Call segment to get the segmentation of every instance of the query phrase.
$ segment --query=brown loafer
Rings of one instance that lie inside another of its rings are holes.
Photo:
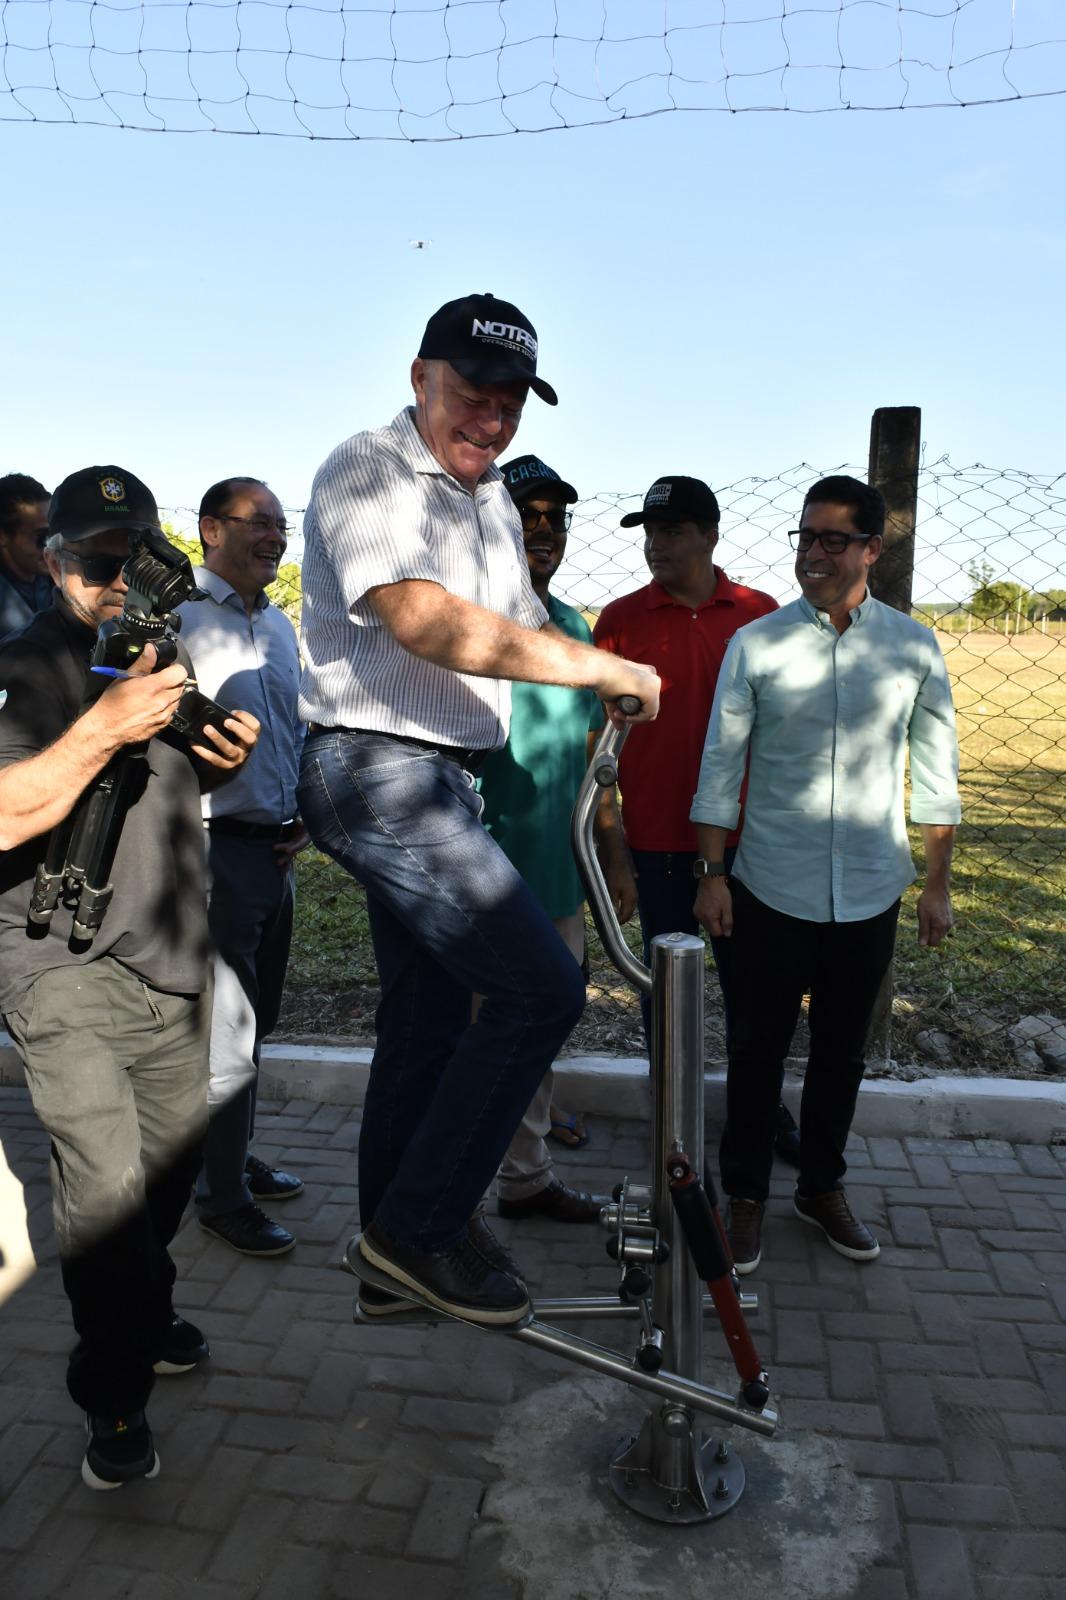
[[[879,1244],[869,1229],[853,1214],[843,1189],[836,1189],[819,1196],[805,1197],[796,1192],[793,1201],[795,1213],[803,1220],[821,1228],[832,1248],[847,1258],[858,1261],[872,1260],[879,1255]]]
[[[608,1202],[606,1197],[596,1196],[588,1192],[574,1190],[554,1176],[545,1187],[520,1200],[498,1199],[499,1216],[514,1219],[543,1216],[556,1221],[571,1223],[596,1223],[601,1210]]]

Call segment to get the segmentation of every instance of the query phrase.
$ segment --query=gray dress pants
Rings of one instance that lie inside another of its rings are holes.
[[[546,1187],[552,1176],[552,1158],[546,1141],[550,1126],[550,1112],[555,1074],[549,1069],[534,1096],[505,1154],[497,1175],[497,1192],[501,1198],[515,1201],[527,1198]],[[554,920],[556,928],[579,966],[583,961],[585,952],[584,907],[570,916]]]
[[[292,933],[294,890],[293,869],[279,870],[272,843],[209,833],[208,858],[210,885],[208,916],[213,945],[214,993],[210,1044],[209,1125],[204,1147],[204,1161],[196,1186],[196,1209],[203,1218],[222,1215],[251,1203],[244,1168],[252,1132],[261,1043],[277,1024]]]
[[[22,1057],[34,1110],[50,1136],[53,1215],[64,1283],[79,1339],[68,1364],[67,1385],[74,1402],[89,1412],[118,1417],[143,1407],[152,1386],[155,1354],[170,1328],[175,1267],[167,1251],[188,1201],[207,1118],[207,1022],[210,995],[184,996],[154,990],[112,957],[104,956],[79,965],[51,970],[37,978],[21,1006],[4,1018]]]

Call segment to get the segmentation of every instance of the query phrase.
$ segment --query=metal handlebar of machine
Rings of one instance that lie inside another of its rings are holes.
[[[768,1404],[769,1390],[742,1313],[758,1304],[755,1295],[738,1293],[709,1178],[703,1184],[703,1023],[704,941],[691,935],[673,934],[654,938],[650,971],[626,945],[593,846],[593,820],[603,789],[617,782],[617,758],[629,728],[606,725],[574,807],[571,839],[596,925],[610,960],[633,987],[652,996],[652,1186],[622,1180],[600,1218],[609,1235],[606,1249],[621,1271],[618,1296],[540,1297],[530,1320],[501,1332],[643,1391],[658,1402],[637,1434],[621,1443],[610,1463],[610,1481],[619,1498],[634,1511],[663,1522],[692,1523],[719,1516],[736,1504],[746,1484],[743,1464],[724,1441],[706,1438],[697,1421],[706,1415],[771,1437],[778,1421]],[[735,1398],[703,1383],[703,1318],[716,1309],[741,1382]],[[639,1344],[630,1357],[554,1326],[555,1322],[590,1318],[640,1320]],[[411,1312],[390,1314],[390,1323],[455,1321],[411,1295]],[[351,1242],[344,1265],[354,1273],[396,1293],[396,1283],[377,1279]],[[619,702],[628,715],[640,707]]]

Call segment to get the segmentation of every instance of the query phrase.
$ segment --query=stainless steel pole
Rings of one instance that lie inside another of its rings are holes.
[[[697,1173],[703,1171],[704,1139],[703,1116],[704,942],[691,934],[658,935],[652,942],[652,984],[653,1220],[670,1252],[668,1261],[653,1272],[653,1321],[664,1330],[664,1364],[683,1378],[702,1380],[702,1285],[698,1280],[668,1192],[667,1163],[672,1152],[684,1150]],[[651,1473],[656,1482],[668,1489],[685,1489],[689,1479],[688,1440],[663,1430],[656,1415],[651,1418]]]

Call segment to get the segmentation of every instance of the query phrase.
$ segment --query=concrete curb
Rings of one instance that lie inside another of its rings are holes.
[[[941,1076],[906,1082],[876,1078],[863,1082],[853,1128],[862,1137],[996,1138],[1012,1142],[1042,1144],[1066,1142],[1066,1082]],[[372,1052],[369,1048],[277,1044],[264,1046],[260,1072],[260,1091],[269,1098],[355,1106],[363,1104]],[[646,1121],[651,1114],[647,1059],[604,1056],[576,1056],[559,1059],[555,1068],[561,1102],[592,1115]],[[718,1066],[706,1073],[706,1105],[709,1116],[720,1122],[725,1110],[725,1067]],[[0,1032],[0,1085],[24,1084],[22,1064],[7,1035]],[[798,1112],[803,1062],[790,1063],[783,1095],[793,1111]]]

